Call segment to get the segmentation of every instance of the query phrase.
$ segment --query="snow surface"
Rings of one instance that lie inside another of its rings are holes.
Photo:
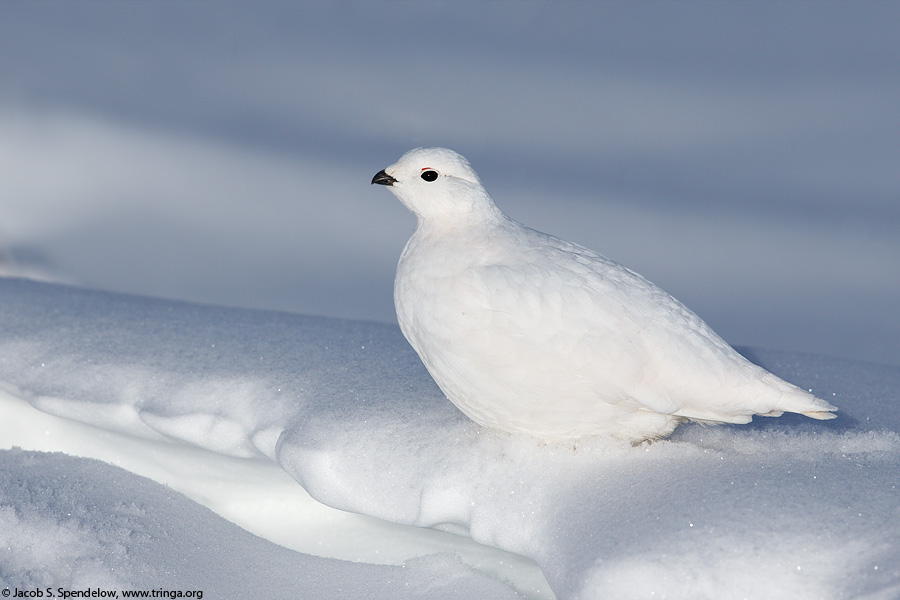
[[[394,325],[187,304],[14,279],[0,280],[0,386],[3,390],[0,438],[5,446],[102,456],[108,462],[134,465],[252,530],[273,540],[273,519],[301,546],[327,529],[328,514],[345,540],[318,554],[310,541],[304,551],[290,550],[245,532],[176,492],[115,467],[69,456],[5,450],[0,487],[0,579],[8,586],[55,585],[205,589],[208,597],[253,597],[262,590],[274,597],[532,597],[552,597],[534,572],[539,567],[556,598],[896,598],[900,593],[900,368],[796,354],[743,350],[756,363],[829,399],[841,409],[837,420],[819,423],[798,417],[759,419],[749,426],[683,427],[669,440],[635,447],[590,439],[559,445],[480,428],[465,418],[441,395]],[[304,520],[301,514],[314,503],[297,487],[294,498],[277,464],[321,504],[365,517],[319,508],[322,518]],[[341,525],[342,518],[359,518],[350,528]],[[379,544],[389,560],[375,561]],[[364,566],[334,559],[365,560]]]
[[[327,559],[294,552],[253,535],[165,486],[102,462],[65,455],[9,450],[0,453],[0,580],[2,587],[30,590],[61,587],[73,591],[96,588],[107,590],[148,589],[203,591],[203,598],[413,598],[514,597],[508,588],[468,568],[451,554],[436,554],[409,561],[401,566],[378,566]]]

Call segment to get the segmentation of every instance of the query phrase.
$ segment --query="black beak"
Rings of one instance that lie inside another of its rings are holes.
[[[395,184],[397,180],[391,176],[387,174],[384,170],[380,170],[372,179],[371,184],[376,184],[385,185],[389,186]]]

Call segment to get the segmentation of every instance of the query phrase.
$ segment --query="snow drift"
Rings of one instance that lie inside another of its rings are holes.
[[[557,598],[862,598],[895,598],[900,592],[900,413],[896,403],[900,369],[813,356],[744,350],[753,361],[841,407],[838,420],[819,423],[793,416],[759,420],[747,426],[684,426],[669,440],[635,447],[593,439],[559,445],[479,428],[444,399],[394,325],[202,306],[11,279],[0,281],[0,389],[46,413],[134,440],[147,440],[189,454],[199,449],[243,461],[251,473],[276,463],[322,504],[394,523],[448,531],[536,561]],[[320,599],[365,593],[369,597],[500,597],[514,590],[445,553],[409,561],[406,567],[358,565],[301,554],[259,539],[168,489],[100,462],[10,450],[0,455],[0,579],[6,585],[44,585],[47,581],[97,585],[165,585],[214,590],[245,589],[287,598],[301,588]],[[4,445],[24,423],[4,422],[0,428]],[[178,470],[178,452],[161,469]]]

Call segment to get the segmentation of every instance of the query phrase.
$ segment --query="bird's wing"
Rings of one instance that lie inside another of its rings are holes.
[[[679,301],[639,275],[613,261],[577,246],[551,238],[557,244],[542,243],[539,252],[522,252],[508,260],[469,269],[456,283],[465,288],[466,310],[477,324],[473,335],[484,347],[507,345],[506,350],[487,354],[499,361],[528,360],[535,376],[558,386],[575,386],[610,404],[629,402],[656,412],[711,419],[739,408],[731,405],[733,394],[721,393],[731,386],[744,383],[743,358]],[[753,411],[743,410],[740,420]]]
[[[583,273],[540,260],[511,264],[497,263],[469,269],[455,281],[458,313],[469,323],[465,328],[467,347],[477,347],[481,360],[490,361],[495,371],[515,368],[520,374],[521,387],[537,394],[552,388],[558,393],[579,394],[611,404],[634,401],[633,383],[643,377],[647,369],[646,357],[640,347],[639,326],[620,301],[598,302],[604,291],[616,295],[605,280],[588,281]],[[656,406],[663,412],[675,411],[677,406]]]

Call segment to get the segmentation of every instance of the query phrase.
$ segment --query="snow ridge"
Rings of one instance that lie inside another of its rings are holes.
[[[653,592],[673,598],[805,597],[836,598],[891,598],[900,593],[900,434],[900,369],[817,357],[745,350],[754,361],[842,406],[838,420],[817,423],[802,418],[760,419],[747,426],[684,427],[669,440],[635,447],[586,438],[575,444],[548,444],[526,436],[485,430],[462,416],[441,394],[394,326],[203,306],[103,293],[21,280],[0,280],[0,387],[45,412],[133,436],[191,446],[234,457],[273,460],[323,504],[388,521],[468,535],[480,543],[530,557],[540,566],[557,598],[638,597]],[[48,520],[68,509],[36,501],[38,489],[51,489],[66,471],[111,482],[111,467],[67,458],[4,453],[21,475],[29,460],[35,474],[29,489],[2,496],[0,520],[5,531],[47,531],[58,540],[69,534],[85,541],[76,558],[22,549],[0,561],[0,575],[10,581],[48,580],[87,581],[100,566],[119,565],[109,584],[142,582],[110,549],[126,538],[104,538],[85,521],[56,527]],[[446,557],[432,560],[406,582],[420,584],[439,573],[475,591],[495,582]],[[139,531],[120,505],[98,503],[97,512],[123,521],[122,530]],[[325,599],[337,572],[324,569],[310,576]],[[388,579],[389,567],[372,567],[361,578]],[[69,486],[73,505],[94,503]],[[162,558],[149,557],[145,564],[164,571]],[[423,596],[440,597],[449,587],[440,585]],[[208,547],[213,535],[196,542]],[[131,498],[145,494],[131,486]]]

